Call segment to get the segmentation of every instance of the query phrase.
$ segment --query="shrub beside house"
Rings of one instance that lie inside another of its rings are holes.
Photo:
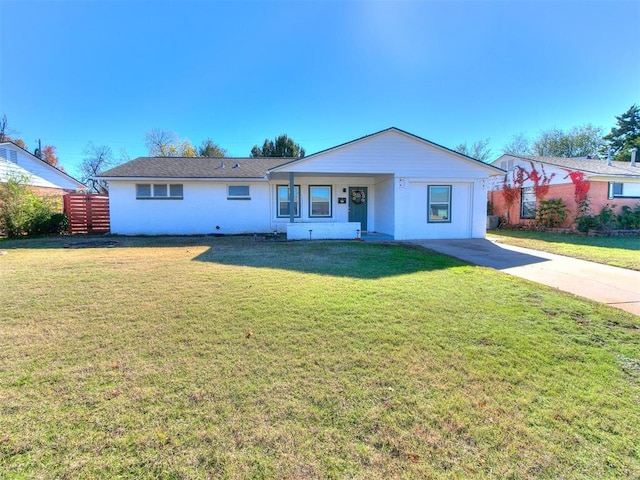
[[[0,232],[10,236],[19,236],[25,234],[57,233],[66,224],[63,212],[63,196],[67,193],[86,190],[84,185],[59,169],[50,165],[21,147],[11,142],[0,142]]]

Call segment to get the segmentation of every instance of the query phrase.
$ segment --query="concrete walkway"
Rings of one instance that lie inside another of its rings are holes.
[[[410,242],[441,253],[458,258],[471,263],[496,269],[505,273],[557,288],[561,290],[621,309],[640,316],[640,272],[605,265],[544,252],[497,243],[486,239],[470,239],[468,240],[426,240]]]

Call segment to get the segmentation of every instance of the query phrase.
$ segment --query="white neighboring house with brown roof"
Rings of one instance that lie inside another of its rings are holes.
[[[108,182],[112,233],[132,235],[139,234],[227,234],[286,232],[289,239],[354,238],[365,232],[375,232],[391,236],[398,240],[432,238],[481,238],[485,236],[487,182],[490,176],[505,173],[500,169],[463,155],[396,128],[390,128],[299,159],[281,158],[139,158],[100,174],[97,178]]]
[[[27,184],[33,187],[43,194],[60,195],[69,192],[75,192],[79,190],[85,190],[86,186],[64,172],[50,165],[26,150],[11,142],[1,142],[0,147],[0,182],[7,182],[10,178],[19,179],[25,179]]]
[[[605,205],[612,206],[618,214],[623,206],[635,207],[640,201],[640,167],[635,163],[613,161],[609,162],[605,159],[583,157],[567,158],[504,154],[491,164],[507,171],[505,176],[493,178],[489,194],[489,201],[493,203],[494,214],[504,216],[507,211],[501,191],[505,181],[512,182],[513,172],[520,168],[529,173],[533,168],[551,178],[545,200],[562,198],[569,211],[565,225],[569,226],[577,212],[577,205],[575,199],[575,186],[569,173],[579,172],[589,184],[588,196],[592,214],[598,214]],[[507,212],[512,224],[533,222],[538,202],[533,193],[533,183],[529,180],[522,185],[519,202]]]

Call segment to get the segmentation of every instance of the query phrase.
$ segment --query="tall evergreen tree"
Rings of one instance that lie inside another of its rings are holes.
[[[266,138],[261,149],[256,144],[251,151],[251,157],[286,157],[301,158],[305,156],[305,150],[285,134],[279,136],[273,141]]]
[[[611,148],[611,154],[613,159],[619,161],[630,161],[631,156],[630,149],[637,148],[640,150],[640,107],[634,104],[626,112],[621,115],[616,117],[617,126],[612,128],[610,133],[602,138],[606,141],[605,153],[607,148]]]
[[[210,139],[206,139],[208,140],[203,141],[200,147],[198,147],[198,156],[203,157],[225,157],[227,153],[225,149],[222,148]]]

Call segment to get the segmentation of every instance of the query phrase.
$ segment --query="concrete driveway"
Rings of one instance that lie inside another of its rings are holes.
[[[621,309],[640,316],[640,272],[610,266],[539,251],[501,244],[485,239],[466,239],[464,240],[425,240],[409,242],[441,253],[458,258],[467,262],[496,269],[505,273],[557,288],[561,290]]]

